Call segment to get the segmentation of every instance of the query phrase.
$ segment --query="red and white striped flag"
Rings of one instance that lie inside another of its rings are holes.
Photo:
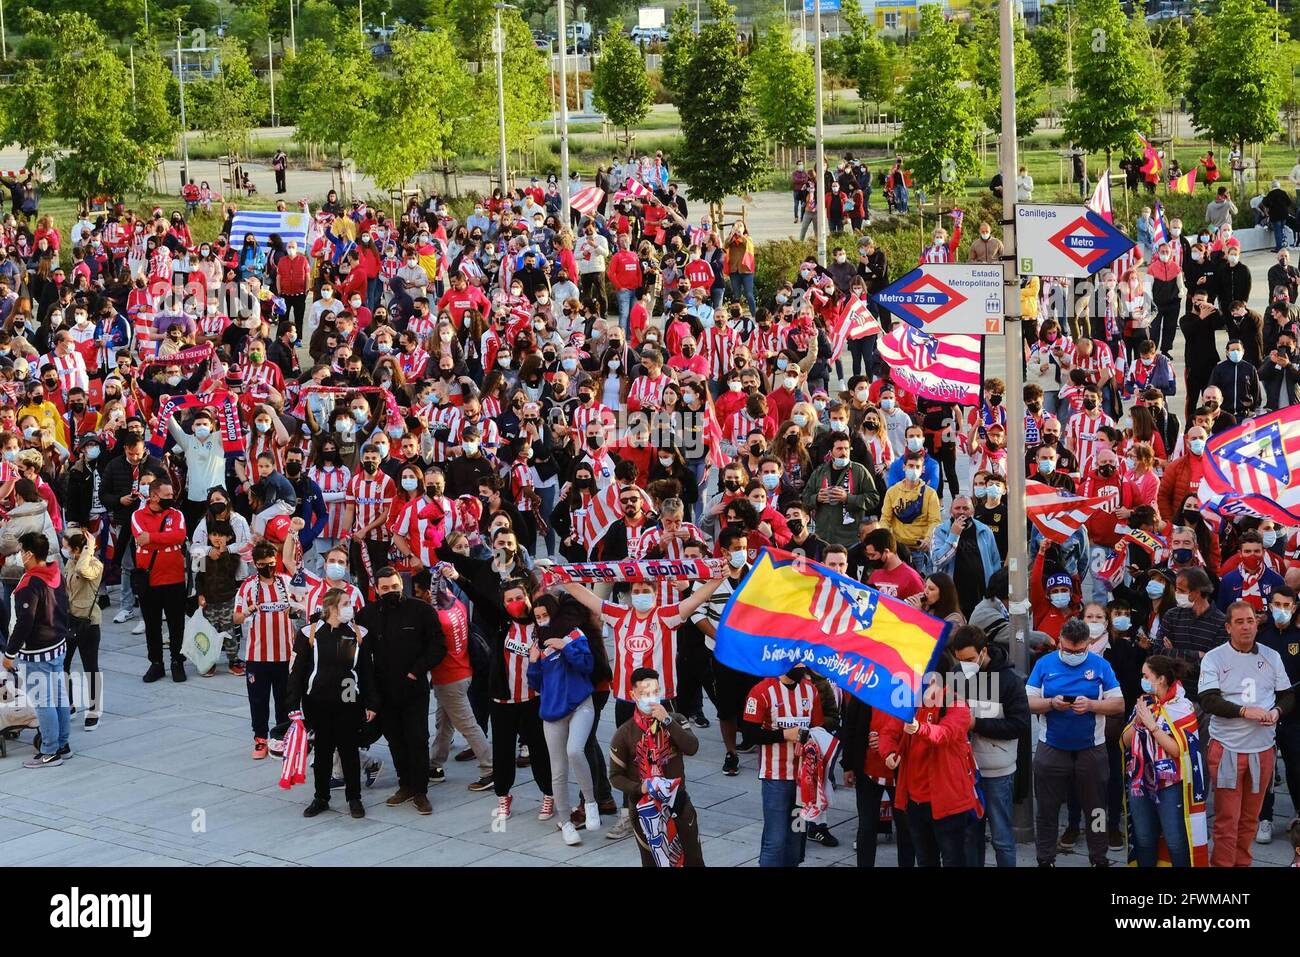
[[[579,541],[588,549],[594,548],[603,538],[615,521],[622,517],[623,511],[619,500],[625,488],[635,489],[641,495],[643,512],[648,513],[653,510],[653,502],[647,493],[638,486],[622,486],[616,481],[594,495],[586,509],[578,526]]]
[[[904,322],[897,322],[890,333],[882,334],[878,341],[880,356],[890,365],[893,381],[915,395],[940,401],[969,405],[978,404],[982,382],[980,338],[976,336],[957,334],[930,335]]]
[[[613,198],[616,201],[629,196],[637,199],[653,197],[653,191],[646,186],[634,179],[628,178],[623,189],[616,192]]]
[[[855,297],[847,303],[837,319],[833,337],[831,361],[838,360],[847,342],[878,334],[882,331],[876,317],[870,312],[867,302]]]
[[[1109,496],[1083,497],[1067,493],[1040,482],[1028,481],[1025,486],[1025,504],[1028,517],[1046,538],[1062,545],[1091,518],[1094,511],[1104,506],[1109,500]]]
[[[1100,176],[1086,207],[1101,216],[1109,223],[1113,223],[1113,210],[1111,201],[1110,180],[1110,171],[1108,167]]]
[[[605,191],[595,185],[581,190],[570,197],[570,207],[582,215],[592,216],[605,196]]]
[[[723,437],[714,404],[710,398],[706,405],[706,416],[704,432],[704,439],[708,453],[709,465],[721,469],[730,463],[722,449]]]

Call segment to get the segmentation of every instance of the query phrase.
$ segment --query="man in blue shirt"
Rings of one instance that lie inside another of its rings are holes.
[[[1274,591],[1284,585],[1283,577],[1265,564],[1263,537],[1257,530],[1250,530],[1241,534],[1239,541],[1239,562],[1235,568],[1223,574],[1219,584],[1216,605],[1224,612],[1235,601],[1244,600],[1258,609],[1268,604]]]
[[[1083,811],[1090,861],[1094,867],[1107,866],[1108,832],[1112,824],[1106,820],[1109,769],[1105,741],[1105,717],[1123,715],[1124,703],[1121,688],[1109,663],[1100,655],[1089,651],[1090,631],[1082,619],[1070,619],[1062,626],[1058,650],[1038,659],[1025,686],[1031,713],[1043,716],[1033,766],[1036,799],[1036,848],[1039,867],[1054,867],[1061,807],[1071,793],[1076,793]]]
[[[925,447],[925,433],[921,426],[911,426],[905,430],[905,452],[896,456],[887,472],[886,482],[889,487],[896,484],[904,478],[904,458],[906,454],[919,452],[923,455],[922,466],[922,480],[933,488],[938,495],[942,496],[941,473],[939,462],[933,457],[929,455]]]

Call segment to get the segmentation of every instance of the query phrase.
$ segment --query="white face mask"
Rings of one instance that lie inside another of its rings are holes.
[[[738,569],[743,567],[747,561],[747,551],[743,550],[737,550],[731,552],[729,556],[729,561],[732,567]]]
[[[644,613],[649,611],[654,605],[656,596],[652,593],[639,593],[631,595],[631,602],[634,609],[639,612]]]
[[[1180,593],[1175,593],[1175,601],[1178,607],[1185,608],[1191,607],[1193,601],[1190,594]]]
[[[347,623],[352,621],[354,616],[354,608],[349,604],[340,604],[338,611],[338,616],[340,623]]]

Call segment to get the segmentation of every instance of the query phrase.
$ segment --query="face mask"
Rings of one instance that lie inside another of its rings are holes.
[[[907,438],[906,443],[908,450],[914,452],[918,452],[922,450],[924,445],[924,441],[923,437],[912,436]]]
[[[194,433],[195,437],[202,441],[207,439],[211,433],[211,428],[207,426],[195,426]]]
[[[169,386],[174,387],[178,386],[183,379],[179,376],[171,376],[166,379]]]
[[[382,605],[391,610],[397,608],[400,604],[402,597],[401,593],[397,591],[393,591],[384,594],[380,596],[379,600]]]
[[[1069,606],[1070,602],[1070,592],[1058,591],[1050,595],[1050,603],[1057,608],[1064,608]]]
[[[98,445],[92,445],[87,448],[86,453],[87,459],[90,461],[94,461],[99,458],[101,451]]]
[[[846,420],[835,419],[829,421],[830,430],[841,433],[847,432],[848,425]]]
[[[422,485],[417,478],[411,477],[404,477],[401,481],[401,485],[404,491],[413,492]]]
[[[728,382],[728,389],[733,393],[739,393],[742,389],[742,383],[738,380],[733,380]]]
[[[775,490],[780,485],[780,475],[764,474],[761,478],[762,485],[770,492]]]
[[[1112,620],[1113,627],[1118,632],[1127,632],[1131,625],[1131,620],[1129,616],[1125,615],[1115,615]]]
[[[1097,399],[1093,398],[1085,398],[1083,402],[1083,408],[1088,411],[1093,411],[1097,409],[1098,403]]]
[[[336,431],[345,434],[350,434],[354,429],[354,424],[352,420],[348,419],[340,419],[336,424]]]
[[[631,595],[631,602],[634,609],[639,612],[644,613],[649,611],[655,605],[655,595],[652,593],[639,593]]]
[[[265,433],[269,431],[271,427],[271,423],[264,421],[257,421],[255,424],[256,430],[260,433]]]
[[[736,569],[742,568],[747,563],[747,551],[743,550],[737,550],[731,552],[729,556],[729,562],[731,566]]]
[[[1090,637],[1094,640],[1101,637],[1106,632],[1106,626],[1104,622],[1089,622],[1088,625]]]
[[[661,698],[656,695],[641,696],[637,700],[637,706],[640,711],[645,714],[650,714],[656,706],[660,704]]]
[[[895,399],[881,399],[880,406],[884,411],[889,412],[895,407]]]
[[[817,412],[820,413],[824,411],[827,403],[823,400],[814,400],[814,406]]]
[[[33,439],[38,431],[36,427],[28,427],[23,430],[24,438],[29,441]]]
[[[864,388],[855,390],[855,397],[860,402],[867,402],[869,398],[869,390]]]
[[[1271,548],[1276,544],[1278,537],[1278,533],[1274,530],[1260,532],[1266,549]]]
[[[845,469],[849,464],[849,457],[834,457],[832,460],[832,464],[835,469]]]
[[[330,580],[335,581],[343,580],[346,576],[346,566],[339,563],[328,563],[325,569],[326,575]]]
[[[1175,600],[1178,607],[1183,608],[1191,607],[1193,602],[1190,594],[1177,593],[1175,596]]]
[[[616,372],[621,366],[621,360],[615,359],[609,361],[608,366],[611,372]]]
[[[1243,357],[1243,352],[1239,350],[1229,350],[1228,354],[1229,360],[1235,364],[1241,361]]]
[[[1049,459],[1040,460],[1038,464],[1038,473],[1041,475],[1051,475],[1055,469],[1055,463]]]
[[[660,456],[659,461],[662,467],[666,468],[670,468],[674,461],[673,456]]]
[[[1164,583],[1158,580],[1152,579],[1147,582],[1146,587],[1146,594],[1153,599],[1158,599],[1163,595],[1165,588]]]
[[[1239,260],[1239,256],[1234,255],[1227,256],[1227,261],[1230,265],[1234,266],[1238,264]]]
[[[1062,650],[1058,652],[1061,661],[1068,667],[1076,667],[1082,664],[1087,658],[1088,652],[1074,652],[1072,653]]]
[[[467,441],[462,443],[462,449],[465,454],[470,456],[474,455],[478,452],[480,445],[478,441]]]
[[[505,607],[508,614],[512,617],[518,620],[524,618],[528,611],[528,605],[526,601],[518,599],[514,599],[505,603]]]
[[[980,667],[978,662],[966,661],[962,661],[958,663],[964,676],[968,678],[972,678],[979,673]]]
[[[919,469],[913,468],[905,468],[904,471],[905,478],[910,481],[919,481],[921,474]]]
[[[1140,685],[1143,692],[1147,694],[1153,695],[1157,692],[1154,683],[1147,678],[1143,677],[1140,681]]]

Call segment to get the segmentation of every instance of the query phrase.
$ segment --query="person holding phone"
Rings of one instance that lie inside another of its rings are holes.
[[[1108,866],[1107,851],[1106,791],[1109,773],[1105,733],[1106,716],[1122,714],[1124,705],[1121,687],[1108,661],[1090,649],[1089,626],[1076,617],[1062,624],[1058,650],[1038,659],[1025,686],[1031,713],[1043,716],[1033,764],[1036,799],[1036,851],[1039,867],[1055,867],[1061,805],[1072,791],[1077,793],[1084,814],[1090,862],[1095,867]]]

